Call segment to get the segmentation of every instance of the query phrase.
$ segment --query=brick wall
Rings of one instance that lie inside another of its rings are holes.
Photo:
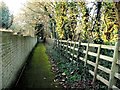
[[[0,89],[1,90],[2,86],[2,52],[1,54],[2,50],[2,47],[1,42],[2,44],[2,39],[0,36]],[[1,37],[2,33],[0,31],[0,35]]]
[[[3,32],[0,31],[0,90],[1,88],[5,88],[9,87],[10,84],[14,81],[17,74],[17,73],[23,65],[26,59],[31,51],[35,45],[37,41],[38,40],[34,37],[26,36],[22,37],[24,36],[13,35],[13,33],[11,32],[7,32],[3,31],[5,32],[1,31]]]

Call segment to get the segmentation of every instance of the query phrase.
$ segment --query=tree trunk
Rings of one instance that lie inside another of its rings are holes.
[[[117,10],[116,15],[117,13],[118,25],[119,23],[119,28],[118,35],[119,33],[118,38],[119,42],[120,40],[120,1],[118,2],[117,3],[116,1],[115,6]]]

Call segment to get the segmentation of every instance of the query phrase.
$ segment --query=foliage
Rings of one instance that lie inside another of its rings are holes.
[[[11,15],[8,8],[4,2],[0,2],[0,28],[6,28],[6,29],[10,28],[11,24],[12,26],[13,20],[13,15]]]
[[[77,2],[64,0],[61,2],[41,2],[38,0],[30,0],[25,6],[23,9],[23,13],[19,16],[21,16],[19,21],[22,22],[22,25],[20,25],[21,28],[25,30],[32,30],[28,32],[36,33],[35,28],[37,24],[43,24],[44,26],[44,31],[45,35],[50,37],[52,36],[53,38],[64,39],[69,40],[67,39],[74,40],[79,40],[83,42],[88,42],[106,44],[114,44],[114,42],[116,42],[118,35],[118,14],[116,13],[117,11],[115,7],[116,7],[114,3],[102,2],[98,2],[96,1],[92,3],[81,2]],[[91,5],[93,6],[89,6],[89,4]]]
[[[36,34],[39,38],[40,36],[42,40],[44,37],[44,25],[42,24],[36,24],[35,28],[36,32]]]
[[[13,30],[17,30],[14,32],[19,32],[26,35],[30,35],[32,36],[38,32],[36,29],[36,25],[42,24],[43,26],[44,24],[44,33],[47,33],[43,35],[45,35],[48,34],[49,36],[48,25],[49,18],[48,20],[49,17],[48,14],[44,9],[44,8],[47,4],[43,2],[39,2],[39,0],[31,0],[27,2],[22,9],[22,12],[18,15],[15,17],[14,23],[15,24],[11,27],[16,29]],[[16,28],[19,27],[20,27],[20,29]]]
[[[114,44],[116,42],[118,35],[118,23],[117,18],[116,11],[114,3],[104,2],[97,2],[96,6],[96,10],[95,8],[96,12],[93,14],[97,14],[93,17],[95,18],[94,21],[93,27],[92,29],[92,33],[94,34],[92,34],[94,38],[92,39],[94,39],[94,43]]]
[[[58,2],[56,5],[55,9],[56,15],[55,14],[56,26],[56,30],[58,33],[59,38],[62,39],[67,39],[65,40],[69,39],[73,40],[75,35],[75,29],[77,24],[77,20],[78,12],[77,3],[75,2],[69,2],[65,1],[63,2]]]
[[[90,34],[89,31],[89,27],[90,29],[89,24],[90,26],[89,19],[89,13],[90,13],[88,8],[85,2],[78,2],[78,4],[80,8],[81,16],[81,21],[80,19],[81,24],[79,25],[82,25],[81,32],[81,34],[79,34],[83,37],[81,37],[84,42],[88,42],[88,38]]]
[[[47,45],[46,43],[47,51],[47,53],[50,55],[52,64],[52,66],[53,64],[52,69],[54,73],[55,71],[56,75],[55,81],[58,81],[60,85],[64,88],[79,88],[83,89],[84,88],[92,90],[93,89],[92,87],[92,83],[91,85],[92,80],[89,77],[89,76],[88,72],[84,72],[84,65],[83,63],[85,62],[81,62],[74,59],[75,60],[70,60],[69,58],[71,57],[69,56],[65,53],[63,55],[63,51],[58,48],[52,49],[51,45]],[[66,58],[64,57],[65,55],[66,57]]]
[[[107,3],[109,2],[105,3],[104,1],[102,10],[103,14],[102,12],[103,15],[102,20],[103,21],[102,28],[102,38],[104,41],[105,42],[116,42],[116,41],[118,37],[118,25],[116,13],[116,10],[114,6],[114,3]]]
[[[66,15],[67,13],[67,3],[65,2],[58,2],[56,5],[55,9],[56,13],[55,19],[56,21],[56,30],[58,33],[58,35],[60,39],[66,38],[68,37],[64,36],[65,30],[64,32],[65,21],[66,23],[68,19]]]

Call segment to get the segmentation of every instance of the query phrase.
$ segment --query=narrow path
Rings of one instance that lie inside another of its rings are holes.
[[[31,57],[28,61],[29,63],[27,64],[25,69],[16,87],[19,88],[53,88],[57,87],[57,83],[54,83],[54,80],[55,76],[53,72],[51,72],[51,67],[47,54],[45,53],[46,49],[44,45],[44,44],[41,43],[37,45],[37,46],[32,53]]]

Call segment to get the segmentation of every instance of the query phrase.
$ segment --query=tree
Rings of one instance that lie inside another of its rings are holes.
[[[120,40],[120,1],[118,2],[114,2],[114,6],[116,9],[116,15],[118,26],[118,40]],[[115,0],[113,0],[113,1],[114,1]]]
[[[56,2],[55,12],[56,12],[55,16],[56,24],[56,30],[58,34],[59,39],[67,39],[68,38],[66,34],[65,27],[66,22],[67,24],[68,18],[66,14],[67,14],[67,2],[58,2],[57,4]]]
[[[79,40],[74,38],[79,38],[80,36],[80,40],[83,42],[101,43],[114,42],[115,42],[116,38],[116,37],[118,34],[118,24],[116,16],[120,14],[118,14],[115,8],[115,6],[119,6],[112,3],[104,2],[93,2],[93,7],[89,7],[88,4],[90,3],[82,2],[77,2],[66,0],[62,0],[62,2],[41,2],[38,0],[30,0],[25,6],[22,13],[19,18],[20,18],[21,25],[20,25],[25,31],[30,30],[36,33],[37,32],[38,32],[36,28],[35,30],[36,25],[42,24],[44,27],[44,34],[50,32],[49,35],[51,34],[53,38],[62,39],[68,40],[66,39],[75,40]]]
[[[106,42],[113,43],[111,42],[116,42],[116,41],[118,37],[118,23],[116,13],[116,8],[114,7],[114,3],[104,2],[102,5],[102,15],[101,19],[103,23],[102,24],[102,38],[106,44]]]
[[[42,24],[36,24],[35,28],[36,32],[35,34],[39,36],[39,38],[40,36],[42,40],[44,37],[44,25]]]
[[[0,18],[1,16],[0,20],[1,18],[0,23],[0,28],[5,28],[6,29],[10,28],[11,24],[12,26],[13,20],[13,15],[11,15],[8,8],[4,2],[0,2]]]
[[[89,18],[89,11],[85,2],[78,2],[79,8],[80,6],[80,10],[81,14],[80,12],[81,16],[81,19],[80,20],[81,24],[80,25],[82,26],[81,31],[81,37],[83,42],[88,42],[88,39],[90,35],[89,34],[89,21],[90,23]]]
[[[22,28],[24,31],[25,32],[30,35],[32,34],[36,34],[38,32],[36,28],[35,30],[36,26],[37,25],[41,24],[44,25],[44,31],[44,35],[46,35],[45,33],[49,33],[48,26],[48,24],[51,12],[51,6],[49,6],[49,3],[41,2],[38,0],[29,0],[29,2],[27,2],[24,6],[20,15],[16,17],[18,18],[17,19],[14,23],[18,22],[18,23],[22,25],[19,25],[23,27]],[[47,10],[44,9],[46,8]]]
[[[56,15],[55,13],[56,26],[56,30],[58,34],[60,40],[61,39],[65,39],[68,40],[66,39],[74,40],[75,36],[75,29],[77,25],[77,19],[78,13],[77,2],[69,2],[66,0],[67,1],[63,0],[65,1],[56,3],[55,9]]]
[[[96,32],[95,33],[94,43],[102,44],[103,42],[103,40],[101,38],[101,34],[100,30],[101,24],[100,25],[101,21],[101,12],[102,2],[97,2],[96,5],[96,13],[95,22],[93,28],[92,27],[92,32]]]

